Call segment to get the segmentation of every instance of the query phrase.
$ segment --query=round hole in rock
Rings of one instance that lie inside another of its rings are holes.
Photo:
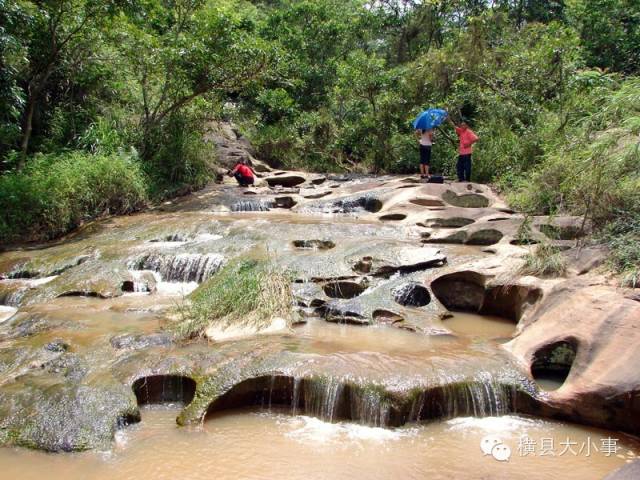
[[[442,195],[443,200],[451,205],[464,208],[485,208],[489,206],[489,199],[482,195],[474,193],[468,193],[457,195],[454,191],[448,190]]]
[[[405,214],[396,213],[393,213],[389,214],[383,215],[379,217],[379,220],[384,221],[400,221],[406,219],[407,215]]]
[[[336,246],[334,242],[327,240],[311,239],[313,240],[295,240],[292,242],[295,248],[303,249],[326,250],[334,248]]]
[[[147,293],[151,291],[148,284],[144,282],[140,282],[131,280],[124,280],[121,286],[121,291],[129,293]]]
[[[382,309],[378,309],[373,311],[372,315],[373,319],[379,323],[388,324],[392,324],[404,321],[403,317],[395,312],[388,310]]]
[[[454,333],[466,336],[489,339],[504,338],[511,338],[515,330],[516,326],[514,322],[508,319],[491,315],[480,315],[475,313],[465,312],[457,312],[449,314],[443,321],[443,324]]]
[[[538,349],[533,356],[531,368],[531,374],[538,384],[543,390],[555,390],[561,387],[567,379],[576,356],[577,350],[577,343],[573,338],[555,342]]]
[[[472,245],[485,246],[492,245],[498,243],[502,239],[503,235],[499,230],[493,229],[482,229],[471,233],[465,242],[468,245]]]
[[[542,296],[542,291],[538,288],[521,285],[509,285],[485,286],[490,277],[471,271],[462,271],[444,275],[434,280],[431,284],[432,291],[438,300],[450,311],[472,312],[502,317],[516,322],[520,320],[525,310],[537,302]]]
[[[548,224],[542,224],[537,227],[542,233],[551,239],[558,240],[573,240],[584,236],[584,233],[580,227],[576,225],[561,225],[563,226]]]
[[[511,245],[515,245],[519,246],[524,245],[534,245],[539,243],[539,241],[534,239],[526,238],[518,238],[514,239],[509,242]]]
[[[351,281],[335,281],[327,283],[323,286],[323,290],[327,296],[331,298],[350,299],[358,296],[366,290],[367,286],[362,283]]]
[[[394,300],[399,304],[405,306],[421,307],[429,304],[431,300],[429,292],[422,284],[415,282],[411,282],[393,289]]]
[[[138,378],[131,387],[136,396],[139,405],[158,403],[181,402],[185,404],[191,403],[196,392],[196,382],[191,378],[180,375],[153,375],[151,376]]]
[[[432,228],[440,228],[444,229],[449,228],[460,228],[474,223],[473,219],[461,217],[451,217],[449,218],[444,218],[428,219],[427,222],[428,226]]]
[[[288,196],[284,196],[280,197],[276,197],[275,200],[275,206],[278,208],[289,209],[295,206],[297,203],[292,197]]]
[[[132,388],[137,399],[139,405],[146,404],[150,404],[176,402],[180,402],[187,404],[191,402],[195,394],[196,386],[196,382],[192,379],[188,377],[179,375],[155,375],[138,378],[133,384]]]
[[[409,201],[412,204],[420,206],[431,207],[440,207],[444,206],[444,202],[438,199],[424,198],[416,198]]]

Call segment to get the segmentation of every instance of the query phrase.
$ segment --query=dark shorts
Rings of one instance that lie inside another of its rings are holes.
[[[240,186],[244,186],[253,185],[254,183],[254,178],[252,177],[247,177],[243,176],[238,172],[237,171],[234,175]]]
[[[431,155],[431,146],[427,145],[424,145],[420,144],[420,164],[425,165],[430,165]]]

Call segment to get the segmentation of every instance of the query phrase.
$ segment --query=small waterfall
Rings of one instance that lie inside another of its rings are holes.
[[[163,281],[178,282],[195,282],[200,283],[209,278],[219,270],[223,263],[223,257],[218,254],[193,254],[187,253],[175,255],[165,255],[152,253],[141,257],[129,263],[129,268],[135,270],[151,270],[159,273]]]
[[[237,384],[229,391],[214,401],[208,408],[209,413],[222,409],[254,405],[267,410],[277,407],[287,409],[293,415],[307,414],[328,422],[346,420],[376,427],[400,426],[406,423],[466,416],[482,417],[503,415],[514,411],[515,386],[501,384],[490,378],[482,378],[469,382],[452,383],[432,387],[419,387],[405,393],[392,394],[383,387],[372,384],[353,384],[350,380],[340,377],[295,377],[274,375],[250,379]]]
[[[342,398],[343,384],[338,379],[332,378],[324,378],[317,381],[306,382],[304,393],[305,411],[321,419],[331,422],[337,419],[338,413],[339,403]]]
[[[241,200],[236,202],[231,205],[231,211],[236,212],[245,212],[264,211],[268,211],[275,206],[275,202],[271,201],[257,200]]]

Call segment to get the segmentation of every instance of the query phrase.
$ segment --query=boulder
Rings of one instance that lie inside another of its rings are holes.
[[[574,346],[575,356],[572,365],[568,365],[568,377],[559,389],[540,396],[534,404],[528,406],[529,413],[546,415],[610,429],[618,429],[634,434],[640,433],[640,374],[637,366],[640,362],[640,303],[624,297],[622,291],[608,285],[594,285],[588,281],[574,279],[560,283],[546,296],[517,337],[505,346],[533,371],[539,367],[534,364],[560,342]]]

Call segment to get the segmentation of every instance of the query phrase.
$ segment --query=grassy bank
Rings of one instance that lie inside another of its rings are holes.
[[[31,160],[25,170],[0,176],[0,243],[30,240],[45,240],[59,236],[77,227],[86,221],[108,214],[127,214],[143,207],[148,199],[147,188],[148,182],[140,165],[134,157],[125,155],[95,155],[77,151],[52,155],[38,155]]]

